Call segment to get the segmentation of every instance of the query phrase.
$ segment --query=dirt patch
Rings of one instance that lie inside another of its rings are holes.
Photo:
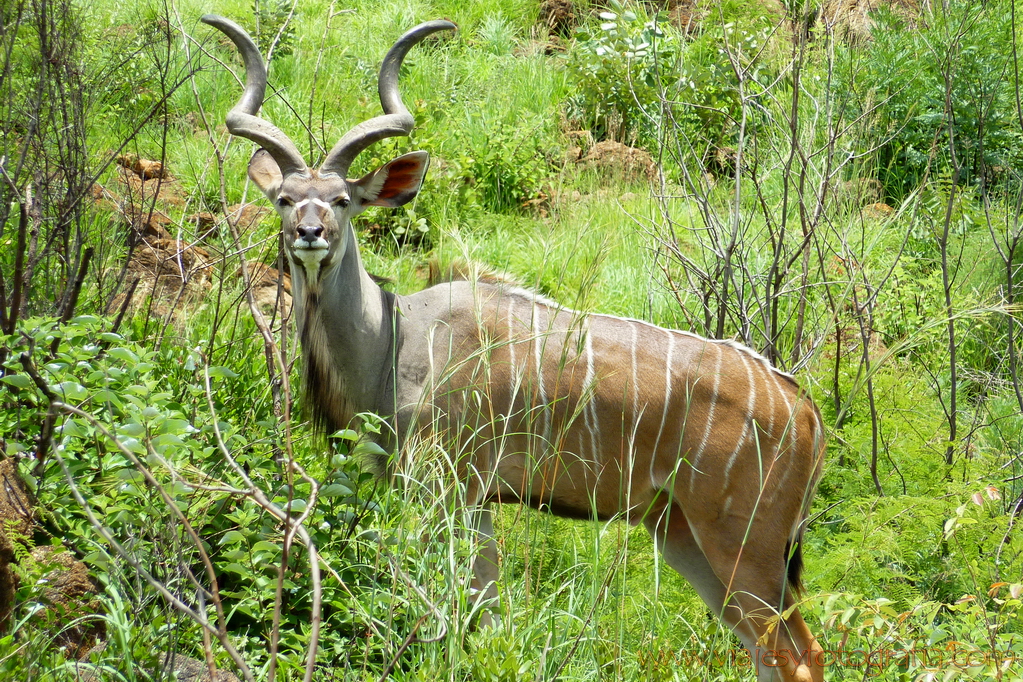
[[[696,0],[670,0],[667,4],[666,10],[669,23],[685,35],[689,35],[696,32],[704,15],[697,6]]]
[[[862,208],[860,213],[863,220],[876,221],[881,221],[886,220],[894,216],[896,209],[882,202],[876,202],[867,205]]]
[[[261,263],[249,263],[248,265],[253,295],[258,306],[264,314],[271,314],[279,309],[278,304],[278,295],[279,293],[283,304],[285,318],[290,315],[292,307],[291,282],[291,277],[289,273],[282,273],[275,268]],[[238,274],[241,278],[241,271],[239,267]]]
[[[239,232],[243,233],[255,228],[268,216],[273,212],[270,208],[252,203],[245,204],[234,204],[228,208],[225,216],[206,211],[196,213],[186,218],[187,222],[196,225],[200,240],[220,234],[221,228],[226,229],[224,222],[225,218],[235,223]]]
[[[169,315],[176,317],[211,289],[210,277],[214,260],[208,251],[196,245],[173,239],[157,238],[144,241],[137,246],[128,264],[125,281],[140,280],[128,308],[136,310],[146,306],[154,314],[163,317]],[[123,306],[126,293],[121,293],[112,301],[111,310],[118,310]],[[151,308],[148,302],[151,298]]]
[[[107,208],[119,216],[124,224],[127,225],[136,239],[157,238],[171,238],[169,228],[174,221],[164,212],[156,208],[153,201],[146,202],[142,200],[143,194],[125,194],[96,183],[91,189],[92,195],[97,203]]]
[[[27,551],[27,541],[31,538],[33,526],[33,513],[28,492],[17,471],[14,460],[0,460],[0,632],[4,631],[13,606],[18,581],[12,565],[16,561],[16,557]]]
[[[570,37],[579,22],[579,16],[574,0],[543,0],[540,5],[539,12],[539,22],[547,28],[550,34],[562,37]]]
[[[118,167],[112,187],[94,184],[92,188],[92,194],[96,202],[117,214],[130,229],[135,241],[150,238],[170,238],[173,221],[167,213],[167,209],[185,207],[186,201],[180,183],[168,174],[162,163],[129,155],[123,155],[117,158]]]
[[[32,550],[30,560],[42,575],[39,581],[43,588],[43,602],[48,608],[41,616],[58,628],[54,642],[64,651],[66,656],[76,659],[95,645],[97,640],[105,635],[105,622],[101,619],[87,617],[103,610],[95,596],[99,591],[90,577],[86,566],[69,552],[50,546],[41,546]]]
[[[49,545],[30,549],[34,527],[34,516],[30,497],[13,460],[0,460],[0,632],[4,631],[11,614],[20,580],[13,564],[18,564],[24,572],[37,577],[35,582],[41,589],[40,600],[47,608],[32,617],[49,625],[55,634],[54,641],[68,656],[76,657],[82,651],[88,650],[105,631],[103,621],[86,617],[102,610],[94,596],[99,592],[89,576],[87,567],[69,552]]]
[[[832,31],[838,36],[852,43],[869,41],[874,23],[871,18],[871,13],[881,7],[887,7],[896,15],[905,20],[910,26],[914,26],[920,10],[918,0],[825,0],[820,15],[820,24]]]
[[[737,165],[741,160],[738,151],[732,147],[724,146],[713,148],[707,160],[706,165],[707,172],[714,178],[730,178],[735,176]],[[743,171],[747,170],[745,162],[743,164]]]
[[[566,136],[569,141],[569,145],[566,150],[565,159],[565,163],[578,163],[590,150],[594,144],[594,140],[591,132],[587,130],[566,131]]]
[[[613,180],[620,180],[625,182],[652,181],[657,178],[657,166],[652,156],[644,150],[627,146],[618,142],[606,140],[595,144],[576,162],[579,166],[595,170]]]

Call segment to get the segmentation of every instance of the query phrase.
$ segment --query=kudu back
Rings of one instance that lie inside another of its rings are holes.
[[[710,609],[736,632],[753,657],[759,680],[823,680],[818,644],[793,605],[799,584],[802,527],[821,468],[824,443],[820,413],[794,380],[749,348],[631,319],[572,311],[531,292],[500,283],[455,281],[402,297],[378,288],[362,264],[350,219],[368,206],[400,206],[417,195],[429,162],[426,152],[404,154],[356,181],[345,177],[354,157],[379,139],[410,134],[414,122],[397,92],[398,70],[408,50],[428,35],[456,27],[446,20],[423,23],[402,36],[385,56],[379,77],[379,94],[384,114],[357,125],[337,142],[318,169],[310,168],[288,136],[257,115],[265,94],[266,70],[259,52],[244,30],[222,17],[207,14],[202,21],[224,32],[241,52],[247,73],[243,96],[227,116],[228,130],[261,146],[250,161],[248,174],[280,213],[285,250],[290,261],[307,400],[316,427],[328,432],[349,426],[357,413],[372,412],[390,419],[395,437],[384,445],[406,457],[425,441],[445,450],[460,472],[480,542],[473,583],[482,598],[496,598],[497,556],[490,513],[491,502],[516,502],[581,520],[619,518],[646,525],[665,561],[691,582]]]

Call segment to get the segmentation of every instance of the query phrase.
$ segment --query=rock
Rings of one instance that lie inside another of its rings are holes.
[[[164,206],[181,208],[185,206],[186,201],[178,182],[171,178],[160,178],[146,179],[121,168],[122,172],[117,175],[117,181],[124,189],[129,199],[134,203],[142,205],[146,202],[159,202]]]
[[[232,672],[216,669],[214,675],[210,675],[208,666],[205,661],[176,653],[170,654],[163,653],[158,656],[159,669],[152,671],[154,679],[168,679],[172,671],[177,682],[240,682],[239,678]],[[75,665],[76,682],[105,682],[108,678],[87,661],[93,656],[99,656],[107,647],[106,642],[101,642],[88,651]]]
[[[218,235],[225,219],[229,220],[234,222],[239,232],[244,232],[254,228],[260,224],[265,217],[272,213],[271,209],[252,203],[245,204],[235,204],[227,208],[226,217],[207,211],[198,212],[188,217],[186,221],[197,226],[197,230],[200,234],[200,239],[213,235]]]
[[[263,219],[272,214],[273,212],[270,208],[253,203],[235,204],[228,208],[227,214],[230,219],[235,221],[239,230],[243,232],[259,225]]]
[[[169,178],[162,163],[158,161],[149,160],[140,158],[132,154],[124,154],[117,157],[116,162],[121,167],[131,171],[143,180],[154,179],[158,178],[163,179]]]
[[[865,205],[880,202],[883,196],[883,186],[878,179],[870,177],[858,177],[840,183],[836,189],[838,199],[849,202],[855,205]]]
[[[196,225],[198,231],[205,233],[211,232],[215,230],[217,225],[217,216],[211,212],[204,211],[193,214],[187,218],[188,222]]]
[[[278,310],[278,294],[280,294],[284,309],[283,313],[285,317],[290,316],[292,306],[291,283],[291,277],[289,273],[282,273],[275,268],[261,263],[253,263],[249,262],[248,266],[253,296],[257,305],[264,314],[270,314]],[[239,268],[237,275],[241,278],[241,269]]]
[[[197,659],[176,654],[172,656],[164,654],[160,656],[161,668],[166,671],[173,670],[178,682],[239,682],[239,678],[234,673],[217,669],[211,677],[207,663]]]
[[[710,174],[716,178],[725,177],[734,177],[737,163],[739,155],[736,149],[726,146],[714,148],[707,162],[707,169]]]
[[[594,145],[594,139],[592,133],[588,130],[577,130],[575,131],[570,131],[565,134],[575,148],[580,149],[577,158],[580,158],[584,155],[589,152]]]

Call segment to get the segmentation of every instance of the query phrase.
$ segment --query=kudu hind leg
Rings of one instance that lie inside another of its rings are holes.
[[[699,547],[682,510],[673,503],[660,512],[648,514],[643,523],[654,539],[656,546],[664,561],[688,581],[713,613],[729,625],[745,643],[754,639],[754,633],[741,620],[741,613],[735,605],[726,610],[725,603],[726,590]]]
[[[773,618],[792,604],[791,588],[787,583],[784,546],[761,523],[752,529],[741,523],[726,524],[719,519],[712,521],[713,515],[703,514],[687,525],[694,544],[698,544],[704,560],[722,584],[727,604],[722,613],[724,620],[736,631],[753,658],[759,682],[781,680],[799,682],[821,682],[824,678],[816,656],[822,651],[797,610],[793,610],[788,619],[779,623]]]

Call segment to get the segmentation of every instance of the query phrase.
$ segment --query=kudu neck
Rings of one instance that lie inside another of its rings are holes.
[[[394,313],[395,295],[379,288],[364,268],[352,228],[348,225],[348,246],[342,259],[323,268],[315,286],[309,286],[300,265],[292,264],[300,273],[298,295],[299,304],[296,310],[303,353],[307,366],[314,364],[329,370],[345,394],[342,401],[345,406],[332,421],[342,422],[358,413],[367,411],[385,415],[394,410],[389,387],[394,359],[397,322]],[[348,423],[339,423],[336,428],[346,428]]]

